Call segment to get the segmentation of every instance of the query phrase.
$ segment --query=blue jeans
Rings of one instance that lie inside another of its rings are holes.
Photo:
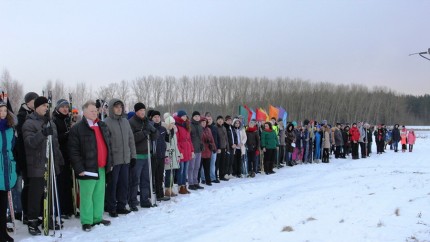
[[[129,164],[121,164],[119,165],[115,165],[112,170],[110,175],[111,177],[109,182],[106,187],[106,193],[105,206],[107,211],[115,211],[118,209],[125,209],[127,202],[128,191],[129,183]]]
[[[392,142],[394,150],[397,151],[398,151],[398,142],[394,141]]]
[[[128,204],[131,206],[136,206],[140,203],[138,202],[137,197],[138,190],[140,190],[140,202],[142,206],[143,201],[148,201],[150,197],[150,189],[149,170],[148,159],[137,159],[134,167],[130,169],[129,181]]]
[[[186,161],[184,162],[180,162],[180,167],[177,171],[177,178],[178,184],[179,186],[184,185],[186,185],[187,173],[189,162],[190,161]]]
[[[210,166],[210,176],[212,181],[215,181],[216,179],[216,168],[215,164],[216,164],[217,153],[215,152],[216,153],[212,153],[211,157]]]

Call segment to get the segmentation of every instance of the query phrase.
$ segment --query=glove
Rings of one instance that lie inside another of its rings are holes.
[[[54,135],[53,134],[53,130],[51,126],[47,127],[43,127],[42,132],[44,136]]]
[[[130,163],[130,168],[134,168],[136,164],[136,159],[135,158],[131,158]]]

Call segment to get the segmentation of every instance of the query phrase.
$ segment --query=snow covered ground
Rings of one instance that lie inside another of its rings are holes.
[[[24,226],[17,221],[16,241],[108,241],[112,242],[127,241],[331,241],[430,241],[430,161],[428,157],[430,142],[430,131],[418,131],[419,137],[413,153],[395,153],[389,150],[383,155],[373,154],[371,158],[355,160],[347,159],[331,159],[329,164],[300,165],[290,168],[282,168],[273,175],[259,175],[255,178],[233,179],[191,194],[179,196],[168,202],[163,202],[156,208],[142,209],[138,212],[112,219],[105,213],[105,219],[111,219],[112,225],[108,227],[97,226],[90,232],[83,232],[78,219],[66,220],[61,239],[42,236],[31,237]]]

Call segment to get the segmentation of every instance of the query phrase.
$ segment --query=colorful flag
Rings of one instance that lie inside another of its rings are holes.
[[[248,119],[246,120],[247,124],[249,123],[252,118],[252,115],[253,113],[250,108],[246,105],[244,105],[244,107],[248,112]]]
[[[255,111],[252,109],[249,110],[252,112],[251,119],[255,119],[256,121],[256,111]]]
[[[281,118],[283,121],[284,127],[286,127],[287,123],[288,114],[286,110],[281,107],[279,107],[279,113],[278,118]]]
[[[239,106],[239,116],[240,114],[242,116],[242,120],[241,120],[244,125],[247,125],[248,123],[248,110],[243,106]]]
[[[260,121],[265,122],[269,120],[269,118],[266,112],[266,111],[261,108],[260,108],[256,110],[256,117],[257,121]]]
[[[271,105],[269,105],[269,119],[273,118],[277,119],[279,114],[279,112],[278,108],[275,107]]]

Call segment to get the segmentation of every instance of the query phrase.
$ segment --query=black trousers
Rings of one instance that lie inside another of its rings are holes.
[[[322,162],[325,163],[329,163],[329,158],[330,148],[325,148],[323,149],[323,153]]]
[[[240,149],[236,149],[235,151],[233,165],[233,175],[240,176],[242,172],[242,153]]]
[[[226,174],[231,175],[233,172],[233,166],[235,153],[235,149],[230,148],[228,149],[227,150],[227,159],[226,170]]]
[[[28,195],[28,202],[27,206],[28,212],[28,219],[30,220],[34,220],[38,218],[41,213],[42,202],[44,193],[44,186],[45,182],[44,178],[39,177],[35,177],[35,178],[32,177],[27,180],[29,180]]]
[[[276,149],[267,149],[266,147],[266,152],[264,154],[264,171],[265,173],[272,172],[273,170],[274,160],[275,162],[276,156]]]
[[[359,142],[361,153],[362,158],[368,157],[367,156],[366,147],[366,143],[362,142]]]
[[[206,184],[211,184],[210,171],[210,166],[211,158],[202,158],[201,161],[201,165],[202,163],[205,179]],[[199,174],[200,176],[200,171]]]
[[[153,183],[157,198],[164,197],[163,183],[164,179],[164,159],[158,158],[154,156],[153,156],[151,160],[152,172],[153,179],[154,183]]]
[[[6,225],[7,221],[7,212],[6,214],[8,203],[8,198],[7,191],[0,191],[0,241],[6,241],[7,235]]]
[[[247,153],[248,157],[248,171],[249,173],[254,172],[256,173],[258,168],[257,166],[257,162],[256,151],[249,151],[249,149]]]
[[[216,174],[218,170],[218,178],[223,178],[226,173],[225,169],[226,163],[226,149],[221,149],[220,148],[221,152],[217,154],[216,163]]]
[[[357,143],[353,143],[355,142],[351,143],[352,149],[352,158],[354,159],[358,159],[359,157],[358,152],[358,148],[359,144]]]
[[[72,171],[70,165],[64,165],[61,170],[62,170],[60,174],[59,173],[57,182],[58,186],[58,194],[60,202],[61,214],[69,215],[73,214],[73,203],[72,188],[73,184]]]

